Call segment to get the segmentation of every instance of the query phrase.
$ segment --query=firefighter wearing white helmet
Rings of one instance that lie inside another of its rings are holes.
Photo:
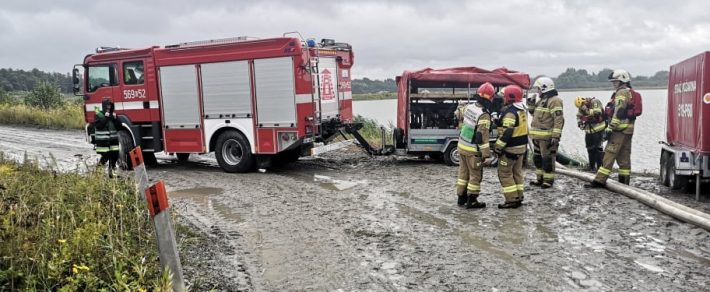
[[[589,170],[595,171],[601,166],[603,155],[603,151],[602,147],[604,131],[606,127],[606,123],[603,114],[603,106],[601,102],[594,97],[577,96],[575,100],[575,105],[578,109],[577,118],[577,124],[579,128],[585,132],[585,144],[587,149],[589,161]]]
[[[460,206],[466,205],[466,208],[484,208],[486,204],[477,200],[481,189],[480,185],[482,180],[483,170],[483,165],[490,164],[491,158],[489,142],[489,137],[491,117],[490,113],[491,107],[491,102],[495,93],[494,87],[491,83],[487,82],[478,87],[477,93],[477,99],[476,103],[467,105],[462,115],[457,115],[462,122],[457,147],[459,153],[460,161],[456,186],[456,191],[458,198],[457,204]]]
[[[593,188],[605,186],[607,180],[616,161],[619,167],[618,181],[628,185],[630,182],[630,173],[631,163],[630,159],[632,138],[633,137],[635,118],[629,116],[628,110],[632,95],[631,92],[631,78],[629,73],[625,70],[617,69],[612,72],[608,78],[615,90],[611,100],[607,106],[607,113],[609,121],[606,131],[609,138],[604,153],[602,164],[599,168],[595,178],[590,184],[584,186]]]
[[[553,185],[555,177],[555,168],[556,156],[564,124],[563,107],[562,100],[558,97],[558,93],[552,79],[548,77],[540,77],[533,83],[533,88],[537,90],[540,98],[539,100],[532,99],[528,99],[528,105],[529,111],[532,115],[531,127],[529,133],[534,146],[533,161],[535,166],[536,180],[531,185],[549,188]]]

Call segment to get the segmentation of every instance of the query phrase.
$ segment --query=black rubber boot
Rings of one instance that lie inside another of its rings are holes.
[[[516,201],[514,202],[507,202],[503,204],[499,204],[498,207],[500,209],[514,209],[519,207],[523,204],[522,203],[521,201]]]
[[[541,184],[541,188],[544,189],[551,188],[553,186],[553,182],[551,181],[546,181]]]
[[[531,181],[530,184],[532,186],[542,186],[543,182],[543,180],[542,176],[538,176],[536,181]]]
[[[584,183],[584,188],[601,188],[605,187],[605,185],[596,181],[592,181],[591,183],[585,184]]]
[[[462,206],[464,206],[469,199],[469,195],[461,195],[463,196],[458,196],[457,205]]]
[[[628,185],[630,184],[630,177],[628,176],[619,176],[618,179],[619,182],[623,184]]]
[[[468,200],[466,206],[467,209],[474,209],[485,208],[486,206],[486,204],[482,202],[477,201],[477,195],[469,195]]]

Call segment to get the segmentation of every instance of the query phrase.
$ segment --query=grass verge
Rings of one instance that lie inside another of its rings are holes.
[[[83,103],[73,102],[66,102],[61,107],[45,110],[21,104],[12,105],[8,104],[0,104],[0,123],[5,124],[32,125],[45,128],[60,129],[83,129],[85,124],[83,109]]]
[[[100,170],[85,174],[67,173],[40,169],[36,162],[26,161],[20,164],[5,160],[0,152],[0,290],[89,291],[107,290],[132,291],[161,290],[170,289],[169,277],[161,273],[157,255],[154,231],[147,214],[145,202],[138,198],[133,181],[108,178]]]

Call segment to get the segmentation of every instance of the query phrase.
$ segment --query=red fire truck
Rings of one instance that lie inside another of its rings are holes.
[[[83,95],[85,106],[86,133],[91,142],[95,108],[101,106],[102,100],[109,99],[114,102],[119,126],[120,161],[126,161],[127,151],[140,145],[147,163],[155,160],[155,152],[176,153],[178,160],[187,160],[190,154],[215,152],[220,167],[227,172],[244,172],[269,166],[273,163],[293,161],[313,147],[314,142],[327,141],[337,133],[344,123],[352,123],[351,69],[354,59],[350,45],[326,39],[319,42],[290,37],[256,39],[243,37],[183,43],[163,47],[155,46],[141,49],[99,48],[96,53],[87,55],[83,63],[74,67],[73,74],[75,93]]]
[[[690,180],[694,180],[696,184],[696,200],[699,193],[700,184],[703,179],[710,178],[710,123],[704,119],[710,120],[710,51],[695,56],[671,66],[669,73],[666,140],[663,144],[660,161],[660,177],[663,184],[674,189],[687,188]]]

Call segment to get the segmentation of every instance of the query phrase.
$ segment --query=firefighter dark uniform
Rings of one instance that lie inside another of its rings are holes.
[[[595,178],[591,184],[585,185],[585,187],[600,187],[605,185],[615,162],[619,165],[619,170],[618,181],[628,185],[630,182],[631,159],[630,161],[632,139],[634,130],[635,119],[629,118],[627,110],[631,97],[631,93],[628,85],[630,85],[630,77],[627,71],[621,70],[615,70],[609,77],[610,81],[615,81],[620,83],[615,83],[616,90],[612,96],[612,100],[609,105],[610,120],[606,131],[610,132],[609,137],[604,153],[602,164],[599,168]]]
[[[480,194],[483,171],[483,160],[490,157],[490,149],[489,142],[491,118],[489,110],[490,100],[494,93],[494,87],[489,83],[485,83],[479,87],[478,93],[481,100],[476,104],[471,104],[465,107],[463,114],[463,120],[457,145],[460,161],[456,185],[456,191],[458,198],[457,205],[462,205],[466,204],[467,208],[484,208],[486,203],[478,202],[477,198]]]
[[[604,110],[601,101],[595,98],[580,97],[576,97],[575,104],[578,109],[577,118],[578,127],[585,132],[585,143],[588,153],[589,169],[595,171],[601,166],[604,151],[602,147],[604,131],[606,128],[606,122],[603,116],[603,112]]]
[[[530,184],[547,188],[553,185],[555,177],[555,171],[556,155],[564,124],[563,108],[562,101],[557,95],[557,92],[551,79],[546,77],[540,77],[532,86],[538,88],[540,95],[540,99],[536,102],[529,102],[529,111],[532,115],[532,120],[529,133],[533,143],[534,148],[533,155],[533,161],[536,169],[535,171],[537,180]]]
[[[100,164],[102,165],[108,162],[111,172],[116,166],[119,154],[119,149],[118,134],[113,115],[113,103],[108,100],[104,100],[101,109],[96,108],[95,112],[94,129],[94,136],[96,148],[96,152],[101,155]]]
[[[499,208],[516,208],[521,205],[524,198],[524,181],[523,164],[528,142],[528,128],[527,118],[522,100],[522,89],[517,86],[511,85],[504,88],[503,92],[507,105],[502,111],[502,116],[498,130],[501,133],[495,145],[495,151],[499,158],[498,167],[498,175],[502,187],[505,200],[503,204],[498,205]]]

